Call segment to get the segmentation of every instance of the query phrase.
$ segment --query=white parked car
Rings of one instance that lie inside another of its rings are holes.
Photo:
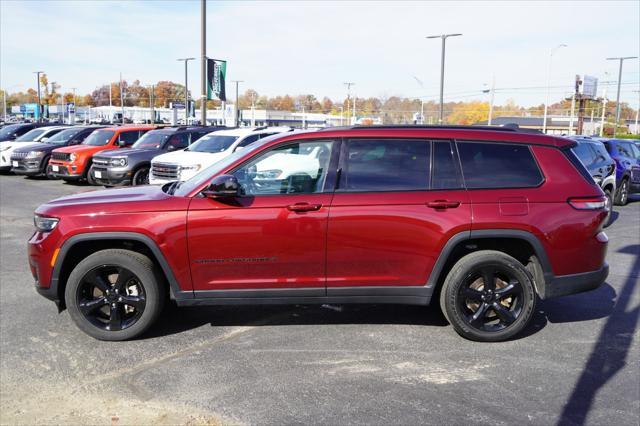
[[[68,126],[48,126],[44,127],[38,127],[33,129],[14,140],[0,142],[0,171],[6,172],[10,170],[12,166],[10,159],[12,154],[15,149],[25,147],[46,141],[47,139],[63,130],[68,129]]]
[[[184,150],[171,152],[154,157],[151,163],[151,171],[149,179],[150,184],[163,184],[173,181],[184,181],[190,178],[203,169],[219,161],[234,152],[264,137],[293,130],[289,127],[263,127],[261,128],[241,128],[215,131],[203,136]]]

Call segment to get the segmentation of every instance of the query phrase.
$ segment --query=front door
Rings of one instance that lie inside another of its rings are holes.
[[[290,142],[260,153],[232,172],[242,185],[243,196],[225,201],[195,197],[190,204],[187,227],[189,252],[194,290],[203,292],[198,297],[225,295],[220,290],[232,295],[234,290],[263,290],[259,295],[289,295],[283,289],[307,289],[296,291],[297,295],[325,295],[326,229],[335,176],[328,172],[334,147],[334,141]]]
[[[431,271],[443,246],[452,235],[470,229],[471,211],[468,194],[463,188],[461,178],[452,143],[448,141],[432,141],[420,139],[356,139],[347,141],[342,151],[340,180],[332,204],[329,217],[327,252],[327,295],[349,295],[362,294],[362,287],[377,287],[378,294],[382,287],[394,287],[394,291],[402,287],[425,287]]]

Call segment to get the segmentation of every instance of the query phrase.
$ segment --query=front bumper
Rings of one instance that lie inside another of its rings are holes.
[[[114,186],[127,185],[131,183],[131,171],[126,168],[114,168],[100,167],[93,165],[89,172],[96,183],[101,185],[110,186]]]
[[[68,166],[57,163],[51,163],[52,170],[51,171],[52,176],[66,180],[80,180],[84,177],[82,172],[79,173],[73,170],[73,166]],[[56,172],[55,167],[59,168]]]
[[[43,173],[41,158],[36,158],[34,159],[26,159],[12,160],[12,165],[14,161],[17,162],[17,166],[12,166],[11,171],[18,175],[35,176]]]
[[[605,262],[601,269],[595,271],[569,275],[557,276],[550,281],[545,283],[544,294],[544,299],[548,299],[589,291],[595,289],[604,283],[609,273],[609,265]]]

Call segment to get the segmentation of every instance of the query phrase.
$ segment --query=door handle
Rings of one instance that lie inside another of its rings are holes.
[[[304,202],[305,203],[298,203],[291,205],[287,206],[287,209],[294,212],[304,212],[315,211],[319,210],[322,206],[322,204],[312,204]]]
[[[458,201],[439,200],[435,200],[427,203],[428,207],[436,209],[440,209],[457,208],[461,203]]]

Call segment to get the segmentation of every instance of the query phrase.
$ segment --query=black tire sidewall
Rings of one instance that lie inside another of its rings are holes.
[[[614,201],[615,205],[622,206],[626,205],[628,201],[628,180],[626,177],[621,183],[616,192],[616,196]],[[626,199],[623,200],[623,188],[627,188],[626,189],[627,194]]]
[[[118,249],[110,249],[97,252],[82,260],[74,269],[69,276],[65,290],[65,300],[67,308],[72,319],[83,332],[99,340],[118,341],[131,339],[145,332],[156,320],[162,309],[164,298],[161,281],[154,270],[154,266],[150,259],[136,252]],[[77,305],[76,295],[81,281],[85,274],[93,269],[106,264],[113,264],[123,266],[135,274],[143,285],[146,297],[145,308],[140,318],[131,326],[123,330],[113,331],[103,330],[93,325],[80,311]]]
[[[459,335],[470,340],[486,342],[496,342],[506,340],[518,334],[527,326],[533,315],[536,303],[536,292],[532,277],[523,264],[507,254],[496,251],[487,250],[473,253],[460,259],[453,267],[447,276],[442,291],[441,300],[442,310],[446,313],[446,317]],[[493,265],[508,269],[521,283],[523,290],[523,303],[522,312],[515,322],[503,330],[492,332],[478,330],[467,324],[459,310],[457,301],[459,288],[463,285],[466,277],[477,267]]]
[[[147,173],[147,182],[149,178],[148,175],[149,171],[150,173],[150,168],[146,167],[142,167],[137,170],[136,171],[133,176],[131,182],[132,186],[144,185],[145,183],[140,184],[136,183],[137,177],[141,174],[145,172]]]
[[[604,191],[606,197],[607,197],[609,204],[609,211],[605,220],[603,227],[608,227],[611,223],[611,217],[612,219],[614,202],[612,191],[608,189],[607,189],[605,190]]]

